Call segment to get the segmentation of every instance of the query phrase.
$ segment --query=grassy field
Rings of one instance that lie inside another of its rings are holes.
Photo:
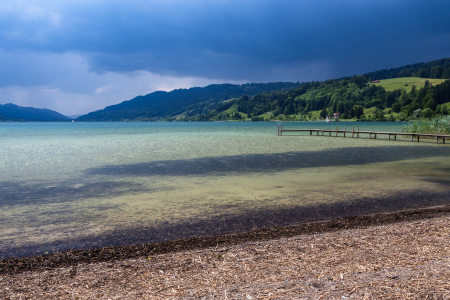
[[[412,88],[412,85],[415,85],[417,89],[424,86],[426,80],[429,80],[431,84],[436,85],[441,83],[446,80],[444,79],[432,79],[413,77],[405,77],[401,78],[396,78],[392,79],[380,80],[380,83],[369,83],[372,85],[378,85],[384,87],[386,91],[392,91],[395,89],[406,89],[407,92],[410,92]]]

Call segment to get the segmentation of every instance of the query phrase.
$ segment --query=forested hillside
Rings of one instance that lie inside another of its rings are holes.
[[[320,117],[330,116],[336,113],[341,113],[340,118],[353,118],[365,120],[407,120],[422,117],[431,117],[437,114],[448,114],[450,95],[450,84],[448,79],[440,84],[433,85],[428,81],[421,87],[408,87],[409,93],[404,87],[388,91],[381,85],[369,84],[369,75],[374,77],[370,79],[393,78],[400,76],[419,76],[432,75],[436,78],[440,78],[450,73],[450,59],[442,59],[433,62],[416,64],[388,70],[384,70],[337,80],[328,80],[324,82],[310,82],[288,92],[277,91],[263,92],[252,97],[242,96],[221,106],[202,114],[188,114],[180,120],[205,120],[250,119],[254,121],[259,121],[271,119],[300,120],[307,118],[311,119],[312,112],[320,110]],[[370,115],[364,115],[368,110],[372,111]]]
[[[405,77],[416,77],[427,78],[446,79],[450,79],[450,58],[446,58],[424,63],[418,63],[404,66],[396,68],[386,69],[368,73],[363,76],[371,80],[377,80],[394,78]]]
[[[188,116],[182,120],[222,120],[250,118],[255,121],[263,120],[263,115],[269,112],[269,119],[300,119],[307,116],[311,117],[310,112],[321,110],[320,116],[324,118],[327,115],[331,116],[335,113],[340,113],[342,118],[352,118],[365,119],[364,110],[372,109],[373,113],[370,117],[374,120],[385,120],[388,113],[390,120],[402,120],[420,117],[430,117],[436,114],[448,114],[448,106],[443,104],[450,102],[450,81],[446,80],[441,84],[434,86],[427,81],[419,90],[414,85],[409,93],[402,89],[386,92],[383,86],[369,85],[366,77],[360,75],[346,79],[307,83],[296,89],[286,92],[276,91],[259,93],[253,97],[243,96],[228,102],[206,113]]]
[[[245,95],[254,95],[266,91],[278,90],[285,91],[297,87],[301,83],[297,83],[277,82],[279,83],[253,83],[240,85],[228,84],[216,84],[201,88],[197,87],[188,89],[179,89],[169,92],[158,91],[144,96],[139,96],[131,100],[115,105],[109,106],[102,110],[92,112],[86,115],[81,116],[76,120],[85,121],[94,121],[149,120],[157,120],[163,118],[167,119],[182,114],[198,115],[213,110],[216,106],[221,106],[224,101]]]
[[[414,64],[387,70],[382,70],[361,75],[321,82],[297,83],[286,83],[248,84],[239,85],[225,84],[212,85],[202,88],[181,89],[170,92],[157,92],[135,98],[77,118],[82,121],[125,121],[168,120],[191,121],[226,120],[249,120],[258,121],[274,119],[291,120],[301,120],[329,116],[340,112],[340,118],[352,118],[364,120],[406,120],[423,117],[430,117],[437,114],[447,114],[450,107],[450,84],[448,80],[438,84],[439,80],[433,84],[428,81],[421,82],[421,86],[403,84],[402,88],[392,88],[386,91],[382,84],[369,84],[369,80],[392,78],[391,82],[399,77],[442,78],[450,78],[450,59],[442,59],[431,62]],[[405,81],[400,78],[396,86]]]

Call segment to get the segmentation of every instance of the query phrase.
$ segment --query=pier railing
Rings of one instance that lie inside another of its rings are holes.
[[[344,129],[338,129],[337,126],[335,130],[325,129],[284,129],[284,124],[278,122],[277,127],[277,135],[282,137],[283,133],[296,132],[309,132],[309,135],[313,135],[313,131],[318,136],[326,136],[327,133],[329,136],[358,138],[362,135],[368,136],[369,139],[377,139],[377,136],[382,135],[388,136],[389,140],[397,140],[397,136],[411,136],[411,143],[416,139],[418,143],[421,137],[428,138],[432,138],[436,139],[437,144],[440,140],[444,145],[446,139],[449,140],[450,139],[450,135],[434,134],[408,133],[383,132],[369,131],[360,131],[358,126],[356,131],[354,126],[351,130],[346,130],[346,126]]]

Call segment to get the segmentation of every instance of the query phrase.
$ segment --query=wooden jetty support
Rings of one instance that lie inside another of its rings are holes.
[[[397,140],[397,136],[410,136],[412,142],[416,139],[418,143],[421,137],[428,138],[432,138],[436,139],[436,144],[441,140],[444,145],[446,139],[450,140],[450,135],[434,134],[408,133],[383,132],[367,131],[360,131],[358,126],[356,132],[354,127],[352,127],[352,130],[346,130],[345,126],[343,130],[338,128],[337,125],[335,130],[323,129],[284,129],[284,124],[278,122],[277,127],[277,135],[282,137],[283,133],[296,132],[309,132],[309,135],[313,135],[313,131],[318,136],[324,136],[324,134],[328,134],[328,136],[342,137],[350,136],[351,133],[351,138],[359,138],[361,133],[367,135],[369,139],[377,139],[377,135],[387,135],[389,140]]]

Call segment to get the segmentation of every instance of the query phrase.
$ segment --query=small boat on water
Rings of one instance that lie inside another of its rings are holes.
[[[326,117],[326,122],[328,123],[332,122],[329,120],[328,114]]]

